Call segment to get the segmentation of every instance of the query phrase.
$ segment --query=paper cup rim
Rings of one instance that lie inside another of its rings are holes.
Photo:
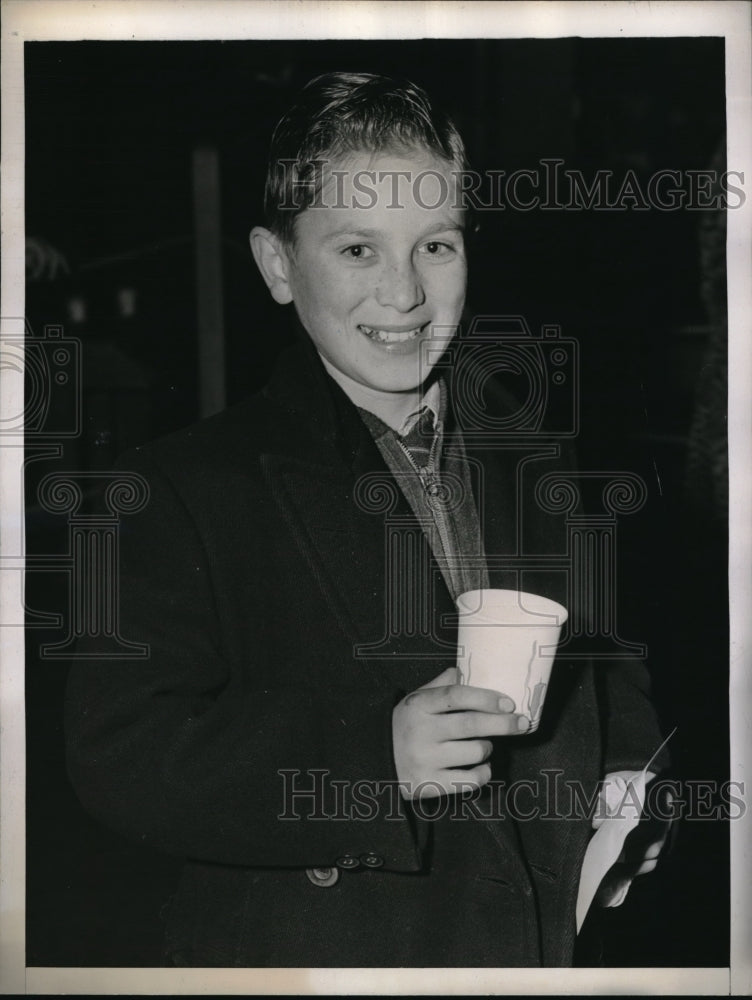
[[[471,617],[477,620],[495,621],[494,613],[490,611],[484,614],[482,610],[484,600],[488,600],[488,595],[494,595],[489,602],[500,600],[492,606],[506,608],[521,608],[534,616],[555,616],[557,626],[561,626],[568,620],[568,611],[564,606],[549,598],[529,592],[498,588],[484,588],[464,592],[457,597],[456,602],[457,609],[461,617]],[[466,606],[474,599],[475,608]],[[541,622],[541,625],[554,624],[546,622]],[[507,603],[501,603],[505,597]]]

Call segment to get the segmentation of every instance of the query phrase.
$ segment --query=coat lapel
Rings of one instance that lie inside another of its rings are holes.
[[[271,381],[267,393],[279,407],[278,445],[262,456],[262,468],[273,495],[341,630],[351,641],[356,658],[425,663],[425,670],[418,670],[416,680],[423,682],[436,674],[436,656],[455,662],[454,623],[442,624],[455,608],[423,533],[399,487],[352,403],[324,370],[316,353],[304,342],[283,358],[283,375]]]

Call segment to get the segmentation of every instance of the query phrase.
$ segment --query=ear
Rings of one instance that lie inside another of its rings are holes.
[[[286,304],[292,301],[292,294],[289,282],[289,259],[278,238],[267,229],[262,227],[254,227],[250,234],[250,244],[252,253],[257,266],[275,301],[281,304]]]

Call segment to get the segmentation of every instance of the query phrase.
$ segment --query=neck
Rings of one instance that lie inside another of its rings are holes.
[[[410,414],[414,412],[420,403],[423,393],[423,386],[411,391],[399,392],[388,392],[365,386],[339,371],[322,356],[320,356],[326,370],[356,406],[373,413],[394,430],[399,431]]]

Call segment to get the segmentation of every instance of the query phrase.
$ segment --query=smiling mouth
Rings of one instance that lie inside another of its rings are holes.
[[[405,343],[416,338],[424,329],[427,326],[427,322],[416,327],[405,330],[386,330],[370,327],[360,324],[358,328],[370,339],[378,343],[390,344]]]

